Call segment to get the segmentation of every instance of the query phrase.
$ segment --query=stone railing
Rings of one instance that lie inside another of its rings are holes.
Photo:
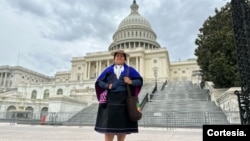
[[[204,89],[207,89],[208,91],[208,95],[210,95],[211,101],[214,101],[216,105],[222,109],[226,115],[228,119],[229,122],[233,124],[235,123],[239,124],[240,123],[239,110],[239,106],[237,97],[234,93],[237,89],[239,92],[241,88],[239,87],[235,87],[220,89],[215,89],[214,86],[213,82],[206,82],[205,85]],[[229,113],[231,114],[228,114]]]

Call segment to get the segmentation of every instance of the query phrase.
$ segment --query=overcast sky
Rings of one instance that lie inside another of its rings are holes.
[[[0,0],[0,65],[7,65],[14,66],[19,65],[34,71],[50,76],[54,76],[57,71],[69,71],[71,68],[71,59],[74,57],[80,57],[84,56],[88,53],[103,51],[108,51],[108,47],[112,41],[112,37],[121,21],[130,14],[130,6],[134,0]],[[139,6],[139,13],[148,20],[157,36],[157,42],[163,47],[167,48],[171,62],[181,60],[185,60],[191,58],[196,58],[194,51],[197,47],[194,42],[204,21],[210,16],[214,15],[215,7],[219,9],[231,0],[135,0]]]

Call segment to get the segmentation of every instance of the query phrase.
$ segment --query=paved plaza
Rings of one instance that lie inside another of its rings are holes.
[[[25,125],[5,123],[0,123],[0,141],[104,141],[104,136],[94,131],[93,127],[89,127],[83,126],[84,127],[76,126],[59,126],[37,125]],[[187,129],[177,128],[173,129],[161,128],[153,128],[139,127],[139,134],[131,134],[126,137],[126,141],[202,141],[202,129]]]

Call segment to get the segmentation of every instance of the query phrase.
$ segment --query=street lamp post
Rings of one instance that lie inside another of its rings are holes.
[[[158,71],[157,73],[158,69],[157,67],[154,67],[153,72],[154,70],[155,81],[155,85],[156,89],[155,89],[157,92],[157,79]]]

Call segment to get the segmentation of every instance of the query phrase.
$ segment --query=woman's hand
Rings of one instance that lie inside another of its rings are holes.
[[[108,87],[108,89],[112,89],[112,84],[109,84]]]
[[[132,84],[132,80],[128,77],[124,77],[124,82],[127,84]]]

